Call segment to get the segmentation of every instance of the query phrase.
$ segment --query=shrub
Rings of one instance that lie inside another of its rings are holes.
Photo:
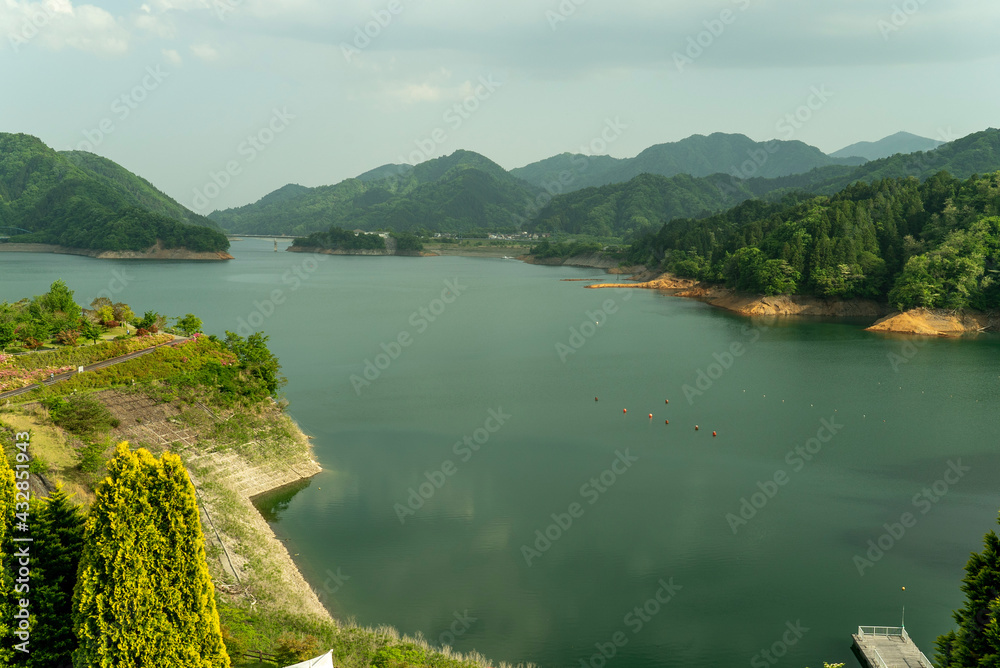
[[[109,431],[112,427],[117,426],[118,422],[103,404],[89,396],[83,395],[75,395],[67,399],[57,399],[44,402],[54,422],[64,429],[79,436],[90,437]]]

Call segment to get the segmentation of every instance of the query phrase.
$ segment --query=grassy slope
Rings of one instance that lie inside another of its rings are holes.
[[[197,349],[189,344],[178,349],[161,349],[145,358],[76,377],[52,388],[32,392],[23,404],[0,411],[0,425],[32,430],[33,456],[44,462],[44,476],[50,484],[61,483],[81,501],[88,503],[106,470],[80,471],[79,454],[84,442],[54,425],[47,411],[34,401],[47,397],[91,393],[120,418],[120,424],[103,434],[109,456],[112,444],[123,438],[154,452],[176,450],[188,464],[199,489],[203,509],[211,513],[212,523],[203,523],[213,580],[217,583],[217,598],[227,644],[234,655],[251,649],[276,654],[284,645],[300,648],[303,658],[334,648],[337,665],[346,668],[400,668],[405,665],[441,668],[471,668],[491,665],[484,657],[454,655],[447,649],[433,650],[423,640],[403,637],[391,628],[371,629],[334,621],[308,601],[315,594],[293,584],[298,575],[284,549],[273,537],[262,518],[225,474],[233,471],[218,463],[236,458],[251,468],[288,468],[289,462],[312,458],[305,438],[291,420],[269,400],[253,406],[235,405],[212,388],[160,382],[178,369],[174,364],[183,355],[189,365],[197,365]],[[230,559],[214,537],[217,529],[242,576],[242,588],[223,564]],[[277,665],[234,656],[233,666],[241,668]],[[151,435],[169,433],[165,439]]]

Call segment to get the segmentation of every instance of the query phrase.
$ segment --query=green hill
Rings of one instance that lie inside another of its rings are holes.
[[[457,151],[450,155],[413,166],[386,165],[335,185],[311,188],[290,184],[252,204],[237,208],[213,212],[209,217],[231,232],[246,234],[288,234],[304,236],[336,227],[367,230],[390,229],[401,232],[423,229],[465,233],[477,228],[514,227],[513,217],[525,211],[532,199],[538,195],[537,189],[514,177],[500,166],[481,155],[468,151]]]
[[[188,209],[160,191],[149,182],[107,158],[83,151],[61,151],[60,155],[64,156],[76,165],[97,176],[127,199],[131,205],[140,207],[153,213],[160,214],[181,222],[213,228],[220,229],[217,223]]]
[[[165,248],[186,248],[193,251],[219,251],[227,249],[229,244],[224,234],[214,229],[188,222],[208,222],[188,211],[143,180],[111,162],[97,156],[76,152],[61,154],[30,135],[0,133],[0,226],[13,242],[55,244],[78,249],[121,251],[126,250],[141,251],[161,242]],[[23,234],[13,228],[29,230]]]
[[[585,234],[597,237],[627,237],[658,229],[665,223],[675,218],[699,217],[729,208],[754,197],[754,193],[741,181],[729,186],[729,177],[719,174],[704,178],[679,175],[670,178],[651,174],[642,174],[625,183],[588,188],[557,197],[541,211],[536,219],[524,227],[533,232],[565,232],[571,234]]]

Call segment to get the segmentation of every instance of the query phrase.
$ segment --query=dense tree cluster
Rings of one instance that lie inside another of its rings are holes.
[[[49,292],[31,299],[24,299],[13,304],[0,301],[0,352],[16,344],[26,349],[33,350],[39,348],[49,340],[65,345],[76,345],[81,338],[95,342],[108,330],[126,323],[142,329],[142,333],[156,333],[165,327],[166,319],[154,312],[148,312],[141,318],[137,318],[129,306],[121,302],[112,302],[109,298],[100,297],[91,302],[91,309],[85,310],[74,301],[74,292],[60,279],[51,284]],[[188,325],[195,325],[194,321],[188,321]]]
[[[915,178],[886,179],[870,184],[858,181],[831,197],[786,196],[779,204],[750,200],[726,212],[698,220],[679,219],[636,241],[629,250],[628,260],[661,266],[682,276],[720,282],[743,291],[768,294],[805,293],[828,297],[865,297],[887,300],[896,308],[932,307],[993,309],[1000,307],[1000,219],[1000,173],[959,180],[942,171],[922,183]]]

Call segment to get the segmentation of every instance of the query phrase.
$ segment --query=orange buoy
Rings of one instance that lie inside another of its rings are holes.
[[[666,419],[665,424],[669,425],[669,420],[667,420]]]
[[[623,413],[627,413],[627,409],[623,409]]]
[[[598,400],[598,397],[595,397],[595,402],[599,401]]]
[[[650,412],[649,417],[651,420],[653,416]]]
[[[712,436],[715,437],[717,436],[717,434],[714,430]]]
[[[665,400],[665,403],[668,404],[669,404],[669,400]]]
[[[697,424],[695,427],[696,432],[698,429],[699,431],[699,427]]]

